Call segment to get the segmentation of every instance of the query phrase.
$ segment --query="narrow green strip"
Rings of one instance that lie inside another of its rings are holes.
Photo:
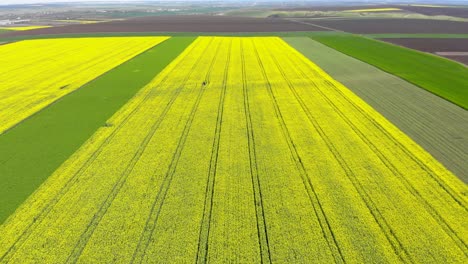
[[[397,76],[430,92],[456,104],[465,109],[468,109],[468,68],[460,64],[447,59],[402,47],[371,39],[354,35],[338,35],[334,36],[312,36],[312,38],[328,46],[341,52],[377,67],[389,73]]]
[[[396,34],[390,33],[392,34],[368,34],[364,35],[365,37],[376,38],[459,38],[468,38],[468,34]]]
[[[194,40],[194,37],[174,37],[160,44],[106,73],[73,93],[68,95],[24,121],[4,134],[0,136],[0,224],[4,221],[16,208],[72,154],[100,127],[141,88],[150,81]]]

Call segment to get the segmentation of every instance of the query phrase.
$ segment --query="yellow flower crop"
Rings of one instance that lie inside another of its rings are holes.
[[[86,38],[31,40],[23,41],[0,46],[0,134],[31,115],[65,95],[79,88],[100,75],[166,39],[166,37],[116,37],[112,38]]]
[[[467,226],[467,187],[409,138],[353,93],[279,38],[273,37],[232,38],[228,37],[200,37],[107,122],[112,125],[102,128],[45,182],[0,228],[0,262],[25,263],[103,263],[154,262],[271,263],[390,263],[405,262],[428,263],[462,263],[466,260]]]
[[[0,29],[3,29],[15,31],[23,31],[37,29],[44,28],[48,28],[52,26],[22,26],[18,27],[14,26],[16,27],[0,27]]]

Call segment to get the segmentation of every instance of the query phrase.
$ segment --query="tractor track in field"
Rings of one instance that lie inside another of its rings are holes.
[[[468,252],[467,246],[463,240],[443,218],[439,213],[420,193],[405,177],[403,173],[379,151],[378,147],[370,140],[366,137],[364,132],[359,129],[355,125],[332,100],[324,93],[319,88],[315,87],[318,92],[333,108],[338,115],[351,127],[353,131],[372,151],[387,168],[395,175],[397,175],[399,180],[406,189],[409,192],[423,205],[426,210],[459,247],[464,252]],[[327,80],[325,81],[327,83],[350,104],[363,116],[374,125],[377,130],[381,132],[392,142],[396,145],[409,157],[414,161],[425,171],[430,174],[432,178],[437,177],[434,172],[421,161],[412,155],[410,151],[396,139],[390,135],[388,131],[383,128],[377,121],[367,114],[364,110],[351,100],[337,87]],[[459,201],[448,192],[440,182],[436,181],[464,210],[468,209],[460,202],[464,202],[461,200]],[[299,67],[302,77],[311,80]],[[308,65],[300,58],[297,59],[306,66]]]
[[[99,208],[98,212],[93,217],[91,221],[87,226],[85,232],[83,232],[68,258],[66,263],[76,263],[81,254],[95,230],[120,191],[126,182],[127,178],[132,172],[135,166],[145,151],[149,143],[162,123],[173,104],[181,93],[182,89],[177,89],[172,93],[174,94],[163,110],[156,121],[154,122],[149,131],[141,143],[137,151],[133,156],[125,169],[112,188],[111,191]],[[184,85],[189,78],[190,75],[188,74],[184,80]]]
[[[288,86],[296,98],[307,117],[318,133],[335,159],[339,164],[354,187],[369,211],[389,242],[393,249],[395,254],[404,262],[414,262],[409,255],[407,251],[395,235],[395,234],[391,227],[374,202],[371,197],[366,191],[360,182],[353,171],[328,137],[318,122],[314,118],[306,104],[297,92],[294,87],[290,82],[289,79],[286,79]]]
[[[215,135],[213,139],[212,150],[212,155],[211,155],[209,171],[207,179],[207,183],[203,217],[201,222],[197,256],[197,263],[206,263],[209,245],[209,237],[212,218],[212,214],[214,191],[217,169],[218,156],[220,145],[221,132],[224,110],[224,104],[227,87],[229,68],[231,55],[232,41],[229,42],[228,54],[224,71],[224,75],[221,94],[218,109],[215,131]]]
[[[131,263],[142,263],[154,232],[165,198],[170,187],[183,149],[196,113],[201,100],[208,85],[210,85],[209,78],[211,74],[214,63],[217,57],[214,55],[205,78],[208,84],[204,85],[202,84],[198,93],[197,97],[178,143],[176,150],[173,156],[164,180],[152,205],[149,216],[147,219],[146,223],[139,240],[137,248],[136,248],[132,257]],[[221,44],[219,42],[214,53],[217,54]],[[208,47],[211,45],[212,41],[206,46]]]
[[[254,205],[256,210],[257,230],[261,255],[260,255],[262,263],[271,263],[271,254],[269,244],[267,226],[263,204],[263,199],[261,191],[261,184],[258,173],[256,151],[254,134],[248,92],[248,88],[246,72],[245,57],[243,42],[241,42],[240,47],[241,52],[242,70],[243,93],[244,101],[244,106],[246,121],[249,152],[249,157],[250,171],[254,196]]]
[[[177,89],[174,93],[174,95],[168,103],[159,117],[150,129],[149,133],[145,137],[137,151],[133,156],[123,172],[119,177],[106,198],[99,208],[98,212],[93,217],[89,224],[86,226],[86,230],[81,234],[80,238],[74,247],[72,252],[67,259],[67,263],[76,263],[81,254],[95,230],[125,183],[128,177],[132,172],[135,166],[145,151],[149,143],[167,114],[180,93],[181,89]]]
[[[275,114],[280,124],[283,136],[286,140],[291,155],[300,174],[307,193],[316,217],[320,225],[323,235],[327,242],[329,249],[333,256],[336,263],[344,263],[345,261],[340,248],[337,242],[329,221],[324,211],[321,203],[300,156],[298,152],[295,144],[292,139],[288,128],[287,127],[275,96],[272,90],[271,84],[266,73],[263,63],[259,55],[256,45],[252,42],[256,56],[256,57],[261,69],[262,74],[266,84],[269,95],[275,110]],[[285,80],[287,79],[282,71],[281,72]]]
[[[114,137],[122,128],[147,100],[153,96],[153,93],[159,94],[161,91],[157,89],[152,89],[152,91],[147,93],[143,99],[138,104],[123,120],[100,145],[96,150],[70,178],[59,191],[53,199],[51,199],[34,219],[34,221],[29,224],[18,238],[7,251],[0,258],[0,262],[4,261],[8,262],[10,257],[14,255],[16,249],[18,248],[28,239],[32,232],[33,227],[38,226],[47,216],[51,212],[53,208],[63,197],[78,181],[82,172],[89,168],[104,149],[110,143]],[[166,82],[170,76],[167,74],[159,84]],[[177,65],[179,65],[183,60],[180,60]],[[188,52],[184,55],[186,56],[191,52]],[[193,45],[191,49],[193,49]]]
[[[468,209],[465,201],[453,190],[448,186],[446,186],[433,170],[430,168],[422,161],[413,155],[411,155],[411,151],[409,150],[403,145],[399,141],[395,141],[391,135],[375,120],[366,114],[361,108],[357,106],[346,97],[343,95],[346,99],[349,102],[363,115],[371,122],[382,132],[391,140],[396,143],[401,150],[417,164],[422,170],[426,171],[437,184],[458,204],[466,210]]]
[[[425,208],[428,213],[433,217],[443,230],[447,233],[463,252],[468,252],[466,244],[463,241],[437,211],[437,210],[432,207],[425,198],[423,198],[419,191],[407,180],[402,172],[397,168],[379,151],[377,146],[373,142],[366,138],[363,132],[357,128],[333,102],[332,100],[324,95],[322,91],[319,92],[329,104],[333,106],[333,107],[341,118],[350,126],[355,134],[364,142],[369,146],[372,151],[379,159],[385,166],[388,169],[395,175],[398,176],[398,180],[400,181],[407,191],[411,193]],[[387,135],[387,136],[392,142],[396,143],[396,141]],[[371,117],[365,115],[368,120],[371,121]],[[381,131],[382,127],[375,127]],[[345,98],[345,94],[341,96]],[[356,109],[357,105],[353,105]],[[334,89],[338,91],[335,86]],[[349,102],[348,98],[345,99]],[[431,172],[424,170],[429,173]]]

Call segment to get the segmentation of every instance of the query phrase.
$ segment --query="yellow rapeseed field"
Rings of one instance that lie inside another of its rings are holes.
[[[63,96],[77,89],[98,76],[144,51],[165,40],[168,37],[113,37],[109,38],[87,38],[30,40],[18,42],[0,46],[0,134]]]
[[[231,263],[390,263],[405,262],[428,263],[464,263],[467,253],[467,187],[426,152],[353,93],[279,38],[273,37],[200,37],[120,110],[37,190],[0,228],[0,263],[102,263],[157,262],[190,263],[194,262]]]
[[[48,28],[52,26],[14,26],[12,27],[0,27],[0,29],[3,29],[15,31],[23,31],[37,29],[44,28]]]

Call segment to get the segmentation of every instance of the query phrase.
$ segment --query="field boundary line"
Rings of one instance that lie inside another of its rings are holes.
[[[261,69],[263,77],[266,83],[267,89],[273,106],[275,110],[275,114],[281,127],[282,133],[287,142],[290,153],[295,162],[295,165],[301,176],[302,182],[307,193],[316,217],[320,225],[322,233],[326,241],[330,251],[335,259],[335,263],[345,263],[345,260],[334,234],[329,221],[326,215],[318,196],[302,161],[302,159],[298,152],[285,121],[276,98],[273,92],[272,86],[268,78],[265,68],[258,52],[256,44],[252,41],[254,48],[256,57]],[[288,83],[289,81],[280,68],[280,70],[283,77]],[[266,49],[272,58],[273,56],[268,48]],[[273,60],[277,63],[276,58]]]
[[[149,89],[145,92],[145,88],[149,87],[148,85],[152,85],[151,81],[146,87],[142,88],[141,93],[147,92],[143,99],[139,102],[132,111],[125,116],[122,121],[101,144],[96,150],[69,179],[60,190],[54,198],[47,203],[31,224],[26,227],[25,229],[5,254],[0,257],[0,262],[5,260],[10,254],[14,254],[14,249],[22,245],[17,245],[18,243],[22,244],[28,239],[32,228],[40,224],[47,216],[53,208],[63,197],[79,179],[79,175],[91,165],[93,161],[97,158],[102,151],[111,141],[117,133],[148,99],[155,93],[161,93],[161,91],[157,89]],[[162,80],[157,83],[160,84],[164,82],[168,79],[169,75],[167,73]],[[181,63],[182,59],[178,62],[178,66]],[[182,56],[187,56],[189,52],[188,52]],[[189,47],[191,51],[194,47]],[[163,71],[161,74],[165,74]]]
[[[300,21],[293,19],[285,19],[285,20],[301,24],[309,25],[324,29],[336,32],[343,33],[347,33],[347,32],[340,30],[324,26],[322,26],[312,23],[308,22]]]
[[[254,196],[254,204],[256,212],[257,227],[257,231],[259,242],[261,262],[264,263],[272,263],[271,259],[271,255],[268,237],[268,233],[266,219],[263,204],[263,199],[261,189],[261,182],[258,173],[255,140],[252,121],[248,91],[248,85],[246,71],[245,59],[244,44],[242,39],[240,45],[242,68],[242,81],[244,100],[244,111],[246,119],[247,133],[249,153],[249,159],[250,171]]]
[[[380,228],[383,232],[393,249],[395,254],[404,262],[413,262],[408,253],[399,240],[398,240],[390,226],[379,210],[370,196],[364,189],[354,173],[334,145],[329,139],[318,122],[313,117],[309,109],[294,87],[287,78],[288,86],[301,106],[307,117],[325,143],[327,147],[339,164],[354,187],[369,211]]]
[[[143,229],[137,246],[132,257],[131,263],[142,263],[154,232],[162,207],[168,191],[171,185],[180,157],[185,146],[185,143],[189,133],[201,100],[208,85],[210,85],[209,80],[214,63],[216,59],[214,55],[207,73],[205,77],[206,85],[201,84],[196,100],[194,103],[179,140],[176,150],[173,155],[172,159],[162,184],[161,185],[157,195],[152,204],[150,212]],[[204,56],[200,55],[199,60],[193,65],[198,65],[198,64]],[[205,50],[206,51],[213,41],[213,39],[211,39]],[[215,53],[216,55],[221,44],[218,44]]]
[[[227,81],[228,77],[230,60],[231,56],[232,40],[230,40],[229,44],[227,60],[226,62],[221,94],[218,106],[217,120],[216,124],[215,133],[212,146],[212,153],[210,161],[210,165],[208,174],[206,192],[203,217],[201,222],[197,256],[197,263],[207,263],[207,258],[209,246],[209,238],[212,216],[213,200],[215,188],[215,184],[217,169],[218,153],[219,153],[222,125],[224,110],[224,104],[227,87]]]

